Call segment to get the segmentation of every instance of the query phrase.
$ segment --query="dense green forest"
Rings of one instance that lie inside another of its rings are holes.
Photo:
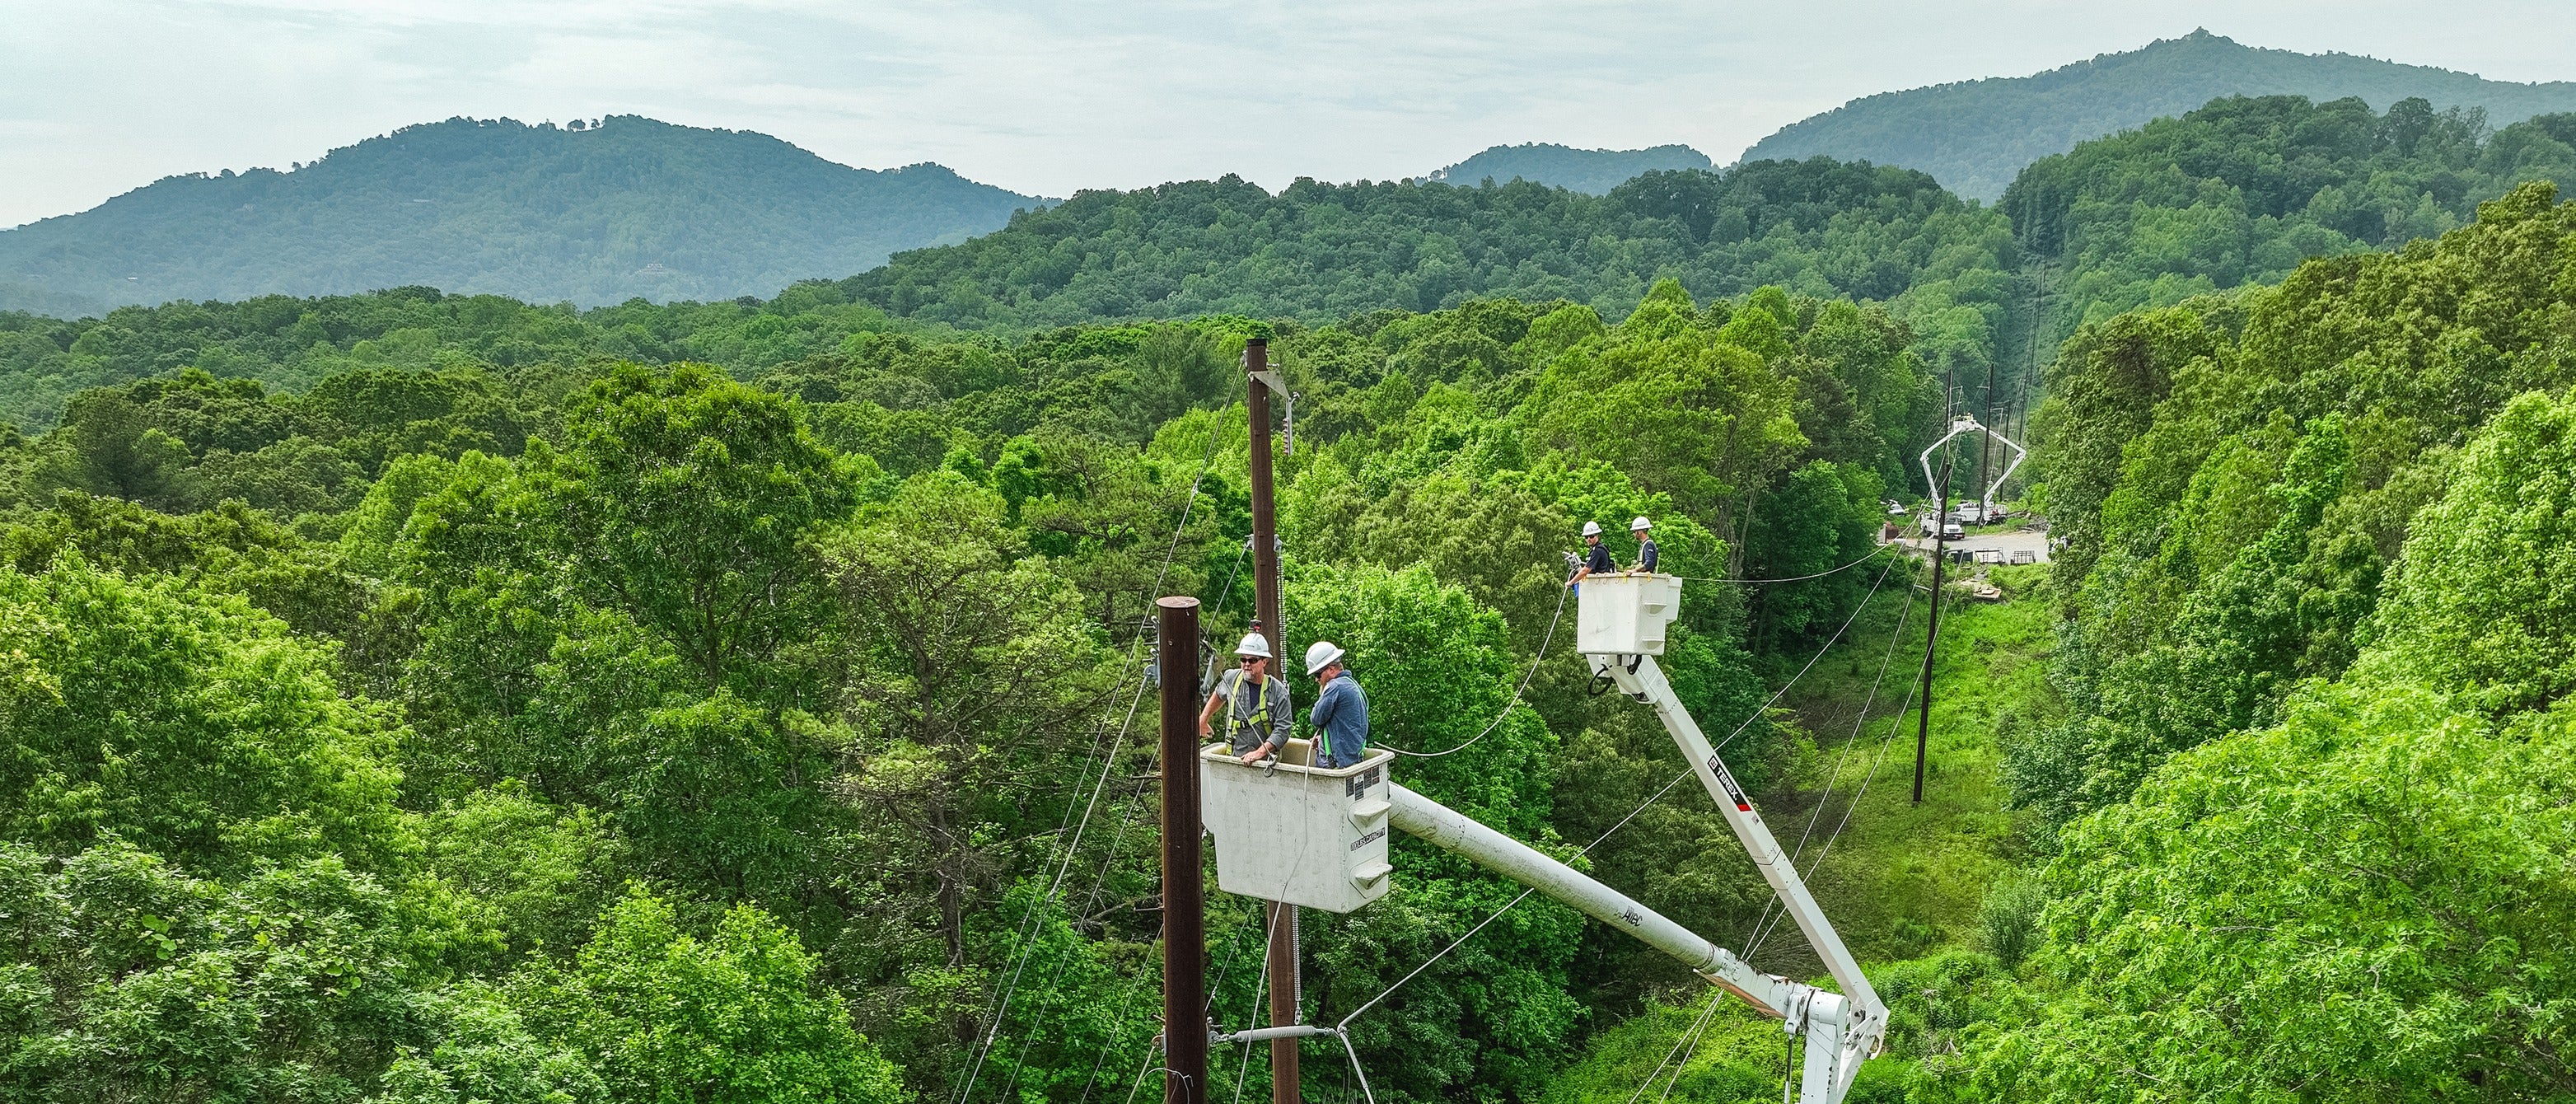
[[[1532,840],[1594,838],[1671,755],[1650,714],[1587,695],[1577,665],[1551,661],[1514,704],[1513,686],[1552,628],[1564,549],[1582,519],[1655,515],[1668,565],[1694,575],[1811,573],[1868,549],[1883,492],[1938,413],[1939,391],[1908,330],[1879,309],[1770,289],[1702,303],[1666,280],[1615,326],[1584,304],[1486,300],[1427,314],[1380,310],[1321,328],[1237,320],[1063,328],[1008,342],[869,332],[747,372],[609,358],[508,367],[454,342],[440,364],[344,369],[295,394],[190,368],[76,394],[56,429],[8,443],[2,795],[10,876],[11,1092],[26,1098],[639,1100],[684,1082],[702,1099],[892,1099],[953,1093],[978,1058],[978,1092],[1073,1101],[1132,1077],[1156,975],[1150,824],[1137,822],[1151,734],[1134,729],[1139,617],[1157,592],[1201,594],[1220,636],[1243,626],[1244,430],[1236,352],[1262,332],[1305,397],[1282,473],[1291,648],[1330,633],[1365,665],[1381,740],[1446,746],[1505,720],[1475,748],[1408,773],[1408,783]],[[1389,1100],[1531,1094],[1601,1021],[1677,978],[1556,906],[1524,906],[1517,922],[1426,973],[1356,1037]],[[1693,602],[1668,660],[1695,709],[1755,722],[1726,752],[1755,786],[1793,789],[1811,768],[1813,739],[1791,719],[1763,720],[1761,696],[1872,584],[1851,572],[1750,596],[1715,585]],[[1317,1013],[1344,1011],[1509,897],[1505,884],[1406,843],[1404,888],[1368,912],[1314,924]],[[1592,853],[1592,864],[1658,907],[1712,930],[1755,918],[1752,872],[1711,811],[1667,806]],[[409,293],[310,305],[325,310],[451,309],[505,326],[564,315]],[[1213,956],[1248,955],[1245,903],[1222,900]],[[989,1002],[1011,972],[1039,978],[998,1021]],[[1218,968],[1220,1000],[1247,1002],[1254,972]],[[1747,540],[1755,516],[1807,519]]]
[[[742,374],[834,350],[854,332],[959,328],[993,331],[1000,340],[1044,326],[1223,313],[1320,323],[1383,308],[1431,311],[1494,295],[1538,302],[1566,298],[1623,316],[1658,278],[1677,278],[1695,296],[1738,296],[1770,283],[1807,296],[1878,298],[1910,326],[1927,358],[1970,377],[2014,347],[2015,249],[2006,219],[1960,203],[1919,173],[1818,160],[1731,170],[1647,173],[1602,198],[1529,183],[1465,188],[1427,183],[1332,185],[1302,182],[1276,195],[1231,177],[1130,192],[1087,192],[1059,207],[1017,215],[1008,228],[966,244],[902,254],[891,264],[845,280],[796,284],[770,300],[571,309],[409,290],[312,301],[281,297],[123,309],[79,323],[0,312],[0,419],[33,431],[53,424],[72,392],[189,366],[299,390],[334,372],[367,365],[421,367],[472,360],[521,371],[543,362],[565,368],[591,357],[710,361]]]
[[[763,134],[678,126],[631,115],[566,126],[462,118],[411,126],[340,149],[286,172],[265,168],[169,177],[86,211],[0,231],[0,308],[95,314],[115,305],[260,296],[346,294],[409,284],[597,306],[641,296],[659,300],[768,295],[798,279],[841,276],[875,266],[893,252],[963,239],[1001,227],[1013,212],[1044,201],[967,180],[934,163],[881,171],[850,168]]]
[[[2103,55],[2027,77],[1972,80],[1868,96],[1782,128],[1745,151],[1743,161],[1829,156],[1905,166],[1929,172],[1961,196],[1992,202],[2034,161],[2225,97],[2295,95],[2321,102],[2356,96],[2383,112],[2404,98],[2423,98],[2439,109],[2481,110],[2498,126],[2543,113],[2576,111],[2576,81],[2527,84],[2483,79],[2476,75],[2338,53],[2318,55],[2247,46],[2202,29],[2181,38],[2157,41],[2135,51]]]
[[[2576,184],[2576,114],[2543,115],[2491,132],[2478,110],[2437,110],[2424,99],[2403,99],[2377,115],[2359,98],[2316,103],[2297,96],[2219,99],[2193,111],[2037,161],[2021,174],[1997,206],[2012,218],[2026,257],[2048,267],[2050,345],[2087,324],[2142,306],[2165,306],[2194,295],[2252,284],[2278,283],[2306,259],[2395,247],[2414,239],[2432,237],[2472,220],[2478,205],[2532,179]]]
[[[1771,283],[1805,295],[1893,300],[1918,326],[1961,338],[1959,353],[1994,348],[2014,260],[2007,226],[1997,215],[1962,203],[1920,172],[1819,159],[1751,164],[1724,172],[1651,171],[1596,197],[1525,182],[1469,188],[1423,183],[1329,184],[1302,180],[1275,195],[1233,177],[1126,192],[1084,192],[1058,207],[1021,214],[1004,230],[962,245],[900,254],[887,266],[840,282],[850,297],[906,318],[977,328],[1070,324],[1096,318],[1231,313],[1321,321],[1385,306],[1425,312],[1483,296],[1571,300],[1622,313],[1658,279],[1675,278],[1696,297],[1737,296]]]
[[[1296,391],[1293,446],[1279,457],[1287,644],[1350,647],[1377,740],[1460,754],[1404,763],[1409,785],[1793,976],[1818,971],[1796,937],[1740,942],[1770,897],[1724,824],[1702,801],[1649,799],[1682,769],[1650,710],[1593,693],[1581,660],[1566,654],[1560,555],[1584,520],[1656,519],[1666,570],[1692,577],[1663,664],[1701,722],[1744,726],[1722,752],[1776,825],[1843,815],[1807,871],[1889,1003],[1889,1053],[1871,1062],[1851,1099],[1957,1101],[2522,1101],[2576,1098],[2576,166],[2567,115],[2490,130],[2476,114],[2419,101],[2227,99],[2033,165],[1993,209],[1959,201],[1918,171],[1818,160],[1648,173],[1599,195],[1532,184],[1299,184],[1278,195],[1232,180],[1086,194],[966,242],[767,299],[548,306],[420,288],[121,308],[100,318],[0,314],[0,1088],[12,1100],[1085,1103],[1128,1096],[1151,1075],[1160,923],[1145,616],[1155,596],[1195,594],[1214,649],[1243,629],[1250,609],[1247,415],[1238,355],[1259,336]],[[1377,1100],[1720,1104],[1778,1098],[1782,1036],[1619,933],[1410,840],[1395,840],[1397,888],[1341,917],[1308,914],[1306,1015],[1334,1022],[1427,961],[1430,967],[1352,1025]],[[1983,572],[2003,601],[1976,605],[1954,586],[1928,663],[1914,559],[1865,555],[1914,458],[1957,406],[1974,406],[1978,371],[2046,357],[2014,338],[2037,290],[2054,350],[2023,505],[2045,513],[2056,563]],[[1258,911],[1210,893],[1212,1013],[1251,1023],[1263,936]],[[1935,757],[1928,801],[1911,805],[1868,750],[1912,735],[1913,691],[1898,686],[1925,662],[1941,696],[1925,709]],[[1310,1095],[1344,1100],[1339,1047],[1319,1042]],[[1258,1099],[1269,1077],[1261,1048],[1222,1051]]]
[[[2052,520],[2071,543],[2052,583],[2067,616],[2050,672],[2055,706],[2007,735],[2006,780],[2054,839],[2041,941],[2015,982],[1992,983],[1993,1029],[1973,1034],[1931,1099],[2144,1100],[2148,1099],[2537,1100],[2576,1093],[2567,972],[2576,948],[2576,826],[2569,698],[2576,626],[2565,588],[2576,503],[2576,377],[2567,322],[2576,299],[2576,208],[2535,183],[2480,208],[2476,224],[2393,251],[2310,261],[2277,287],[2123,315],[2079,332],[2050,376],[2064,419],[2047,462]]]
[[[1428,174],[1429,180],[1473,186],[1489,179],[1500,184],[1519,179],[1595,195],[1605,194],[1628,180],[1651,171],[1708,170],[1716,167],[1706,155],[1686,145],[1672,144],[1636,150],[1578,149],[1554,143],[1526,143],[1516,146],[1492,146],[1460,162]]]

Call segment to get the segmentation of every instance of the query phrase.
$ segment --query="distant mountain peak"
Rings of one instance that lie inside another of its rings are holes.
[[[1525,143],[1518,145],[1496,145],[1451,166],[1428,173],[1425,179],[1470,187],[1489,179],[1501,184],[1517,178],[1592,194],[1603,194],[1627,180],[1648,171],[1714,168],[1711,158],[1687,145],[1671,144],[1635,150],[1581,149],[1554,143]]]
[[[2576,82],[2530,84],[2487,80],[2474,74],[2341,53],[2308,54],[2243,44],[2199,26],[2188,34],[2123,52],[2107,53],[2027,76],[1977,79],[1869,95],[1783,128],[1743,152],[1740,161],[1830,156],[1922,169],[1961,195],[1992,202],[2024,165],[2087,140],[2177,115],[2228,95],[2302,95],[2318,102],[2356,95],[2380,111],[2408,96],[2425,98],[2438,107],[2482,107],[2498,127],[2546,112],[2576,110]]]
[[[82,212],[0,232],[0,310],[21,303],[154,303],[177,299],[236,299],[265,294],[333,294],[415,284],[549,302],[610,303],[632,297],[722,299],[774,293],[798,279],[844,277],[876,266],[896,251],[954,242],[1002,228],[1014,213],[1049,201],[970,181],[933,162],[877,171],[841,165],[767,133],[679,125],[637,115],[611,115],[575,126],[459,116],[407,126],[342,147],[287,172],[259,169],[171,176]]]

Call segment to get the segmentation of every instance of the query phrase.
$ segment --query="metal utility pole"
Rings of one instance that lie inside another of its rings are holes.
[[[1921,674],[1921,710],[1918,715],[1918,732],[1912,798],[1913,803],[1920,804],[1923,799],[1928,741],[1928,724],[1932,705],[1933,662],[1942,597],[1948,494],[1952,469],[1950,457],[1945,454],[1937,491],[1939,510],[1935,526],[1932,565],[1932,586],[1927,641]]]
[[[1270,391],[1280,378],[1269,369],[1266,339],[1248,338],[1244,358],[1247,380],[1250,439],[1249,469],[1256,615],[1273,653],[1273,676],[1286,678],[1288,657],[1281,606],[1281,579],[1276,530]],[[1270,1024],[1283,1027],[1301,1022],[1301,996],[1298,908],[1274,901],[1267,906],[1267,970]],[[1299,1040],[1293,1037],[1270,1040],[1273,1104],[1300,1104]]]
[[[1163,897],[1165,1104],[1206,1104],[1208,1029],[1203,958],[1205,953],[1202,845],[1203,826],[1197,757],[1196,680],[1185,674],[1196,670],[1200,637],[1198,600],[1188,596],[1158,598],[1158,669],[1160,673],[1161,866]]]

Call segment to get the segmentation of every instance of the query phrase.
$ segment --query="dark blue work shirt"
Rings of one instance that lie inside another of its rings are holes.
[[[1325,745],[1323,762],[1326,767],[1333,768],[1355,765],[1365,755],[1369,726],[1366,698],[1359,685],[1347,670],[1342,670],[1323,686],[1309,717]]]
[[[1606,574],[1617,570],[1605,543],[1595,543],[1590,547],[1585,566],[1591,574]]]
[[[1641,538],[1638,570],[1648,573],[1653,573],[1657,566],[1659,550],[1655,542],[1650,538]]]

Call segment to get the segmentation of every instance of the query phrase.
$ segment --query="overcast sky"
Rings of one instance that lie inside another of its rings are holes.
[[[1981,3],[1877,2],[1738,3],[1337,0],[1301,4],[1200,2],[1053,3],[608,0],[551,4],[542,0],[0,0],[0,227],[79,210],[168,174],[290,164],[404,125],[459,115],[559,121],[622,114],[771,133],[837,161],[872,169],[935,160],[973,178],[1038,195],[1237,173],[1275,188],[1301,175],[1336,180],[1417,176],[1493,144],[1545,141],[1611,149],[1688,142],[1722,163],[1779,126],[1873,92],[1979,77],[2021,75],[2205,27],[2253,46],[2356,53],[2522,81],[2576,79],[2576,22],[2563,2],[2340,0],[2336,2]]]

